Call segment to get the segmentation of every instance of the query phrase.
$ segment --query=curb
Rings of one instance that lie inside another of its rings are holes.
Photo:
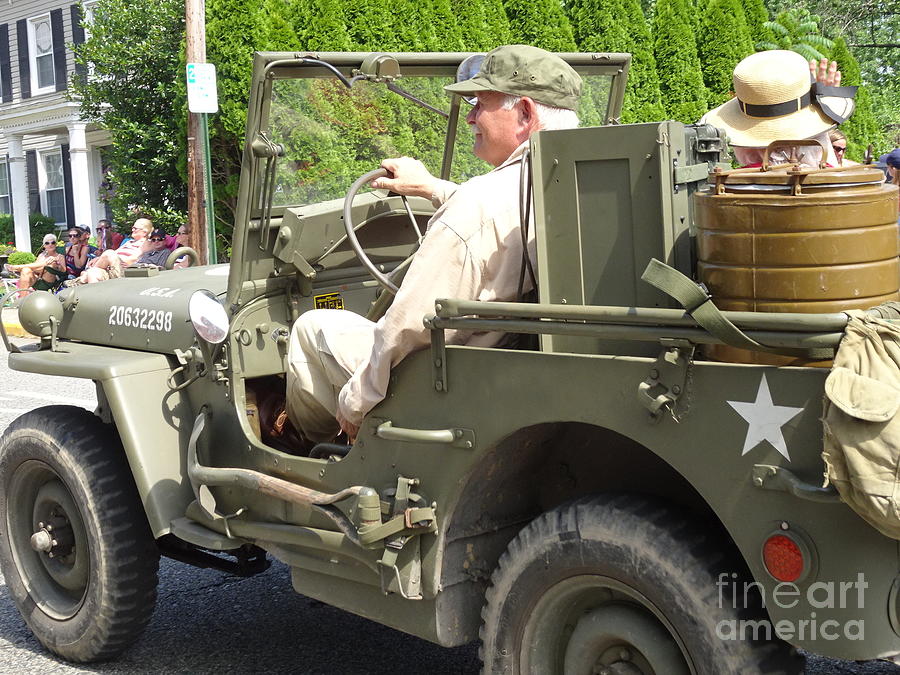
[[[27,337],[30,335],[20,324],[3,321],[3,329],[8,337]]]

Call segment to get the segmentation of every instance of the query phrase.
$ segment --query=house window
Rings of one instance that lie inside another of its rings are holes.
[[[61,150],[57,150],[42,154],[42,161],[44,176],[42,195],[43,211],[47,216],[52,217],[57,224],[66,224],[65,192]]]
[[[7,161],[0,161],[0,213],[10,213],[11,211],[8,169]]]
[[[55,70],[53,52],[53,43],[50,14],[29,20],[29,52],[31,59],[32,94],[40,94],[55,91]]]

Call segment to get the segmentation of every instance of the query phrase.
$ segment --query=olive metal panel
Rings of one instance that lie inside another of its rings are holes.
[[[540,303],[643,307],[675,307],[673,300],[639,279],[650,259],[655,257],[691,275],[687,190],[677,190],[673,179],[674,158],[684,158],[684,126],[675,122],[540,132],[532,140],[535,215]],[[542,349],[557,352],[633,354],[655,354],[659,347],[651,344],[625,344],[583,337],[545,336],[542,340]]]

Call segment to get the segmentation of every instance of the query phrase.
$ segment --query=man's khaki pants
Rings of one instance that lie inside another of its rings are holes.
[[[343,387],[370,354],[374,339],[374,323],[350,311],[323,309],[308,311],[298,319],[292,328],[288,350],[287,387],[286,409],[291,420],[306,438],[315,442],[330,442],[340,430],[336,417],[338,395]]]

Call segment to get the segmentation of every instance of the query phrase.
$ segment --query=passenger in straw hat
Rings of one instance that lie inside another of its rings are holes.
[[[835,63],[829,69],[809,61],[796,52],[781,50],[767,50],[750,55],[737,64],[733,76],[735,97],[707,113],[700,121],[724,129],[739,163],[743,166],[761,165],[764,150],[772,141],[813,139],[820,142],[826,150],[825,163],[836,167],[838,163],[827,133],[851,116],[855,106],[854,98],[857,87],[837,87],[841,77]],[[794,150],[803,165],[817,166],[822,159],[822,150],[798,145]],[[770,158],[774,162],[786,161],[790,154],[789,150]]]

